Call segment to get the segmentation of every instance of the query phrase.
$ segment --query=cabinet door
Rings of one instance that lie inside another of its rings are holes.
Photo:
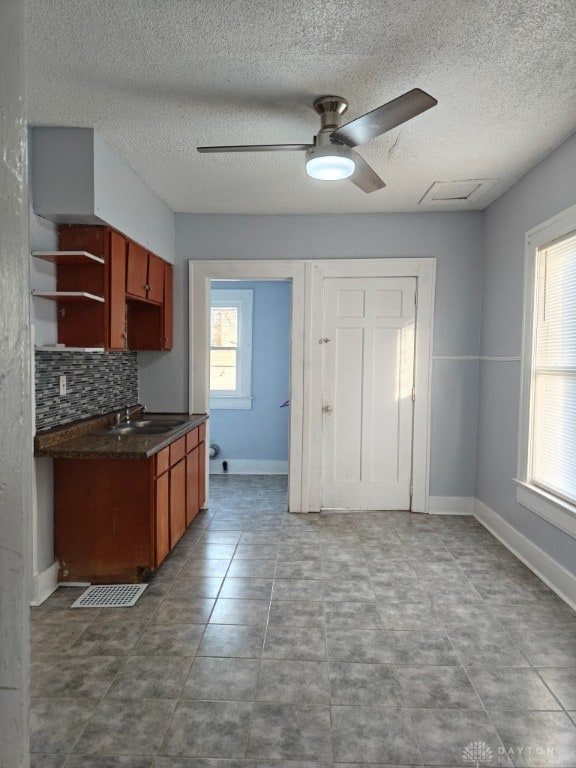
[[[170,548],[174,547],[185,531],[186,527],[186,462],[183,460],[170,469]]]
[[[170,549],[169,500],[169,471],[157,477],[155,481],[155,567],[158,567],[169,553]]]
[[[109,309],[108,319],[109,323],[109,335],[108,348],[112,350],[122,350],[126,348],[126,316],[125,293],[126,265],[126,239],[117,232],[111,231],[110,236],[109,259],[109,289],[108,293]]]
[[[171,350],[173,345],[173,269],[172,265],[168,263],[164,263],[164,290],[163,313],[163,350]]]
[[[198,500],[200,510],[204,506],[206,498],[206,442],[204,441],[198,445],[199,459]]]
[[[126,278],[126,292],[132,296],[146,299],[147,295],[148,257],[147,251],[135,242],[128,241],[127,269]]]
[[[60,563],[59,580],[64,581],[89,581],[95,583],[134,583],[141,580],[142,575],[154,567],[155,554],[151,544],[151,519],[150,510],[153,500],[152,471],[149,461],[122,459],[54,459],[54,532],[55,554]]]
[[[187,455],[186,460],[186,525],[190,524],[197,514],[199,510],[199,449],[196,445]]]
[[[148,254],[147,293],[148,300],[160,304],[163,302],[164,294],[164,261],[154,254]]]

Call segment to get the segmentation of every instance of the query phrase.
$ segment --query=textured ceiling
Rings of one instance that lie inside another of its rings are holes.
[[[576,1],[570,0],[197,0],[28,0],[28,117],[33,125],[93,126],[175,212],[238,213],[291,213],[413,211],[434,181],[497,179],[476,201],[443,206],[445,210],[482,209],[576,130]],[[339,94],[350,101],[345,123],[416,86],[438,98],[438,106],[358,149],[387,184],[385,189],[367,195],[348,182],[320,182],[307,178],[302,153],[200,155],[196,145],[310,142],[320,124],[310,105],[318,95]]]

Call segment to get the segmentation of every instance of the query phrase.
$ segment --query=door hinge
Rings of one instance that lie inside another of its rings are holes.
[[[415,399],[415,387],[412,387],[412,400],[414,403]]]
[[[414,302],[416,307],[418,306],[418,291],[416,291],[415,294],[415,298]]]
[[[409,495],[411,499],[413,495],[413,482],[410,482],[409,491]]]

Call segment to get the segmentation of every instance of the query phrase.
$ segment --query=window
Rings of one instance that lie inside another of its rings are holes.
[[[252,408],[251,385],[252,351],[252,308],[253,302],[251,289],[211,289],[210,340],[210,408],[248,409]]]
[[[546,242],[545,237],[555,231],[545,228],[528,241],[523,386],[523,406],[521,416],[521,450],[518,501],[547,519],[572,533],[576,533],[576,231],[576,219],[572,216],[572,230]]]

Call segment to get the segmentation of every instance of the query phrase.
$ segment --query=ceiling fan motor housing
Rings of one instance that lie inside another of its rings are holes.
[[[337,143],[331,141],[331,134],[341,126],[341,118],[348,108],[348,103],[346,99],[338,96],[324,96],[315,100],[313,104],[314,109],[320,117],[321,123],[321,127],[317,137],[317,145],[322,145],[332,143]]]

